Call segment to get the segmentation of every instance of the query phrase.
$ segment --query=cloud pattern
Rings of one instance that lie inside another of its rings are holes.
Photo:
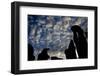
[[[28,15],[28,19],[27,17],[28,21],[28,43],[32,45],[35,50],[34,53],[35,56],[39,54],[43,49],[44,48],[50,48],[50,52],[58,51],[61,52],[65,50],[68,46],[70,42],[70,41],[73,37],[73,34],[70,28],[71,28],[71,26],[77,25],[81,27],[84,31],[85,32],[89,31],[88,30],[87,27],[88,23],[88,19],[87,17],[83,17],[69,16],[58,16],[42,15]]]

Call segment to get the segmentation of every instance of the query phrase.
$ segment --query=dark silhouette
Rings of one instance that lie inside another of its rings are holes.
[[[62,60],[62,58],[55,57],[51,57],[51,60]]]
[[[75,45],[77,49],[77,51],[79,58],[87,58],[88,56],[88,50],[87,45],[88,47],[86,37],[85,38],[85,33],[79,26],[75,25],[71,27],[71,31],[72,30],[74,35],[73,38]]]
[[[35,56],[33,55],[34,51],[34,49],[29,43],[28,45],[28,60],[31,61],[31,60],[35,60]]]
[[[38,56],[38,60],[48,60],[49,58],[49,54],[48,56],[47,52],[49,49],[50,48],[47,48],[43,49],[43,50]]]
[[[88,38],[88,33],[86,31],[85,34],[86,38]]]
[[[73,41],[74,40],[71,40],[69,45],[68,49],[65,50],[66,59],[76,59],[77,57],[76,58],[75,47]]]

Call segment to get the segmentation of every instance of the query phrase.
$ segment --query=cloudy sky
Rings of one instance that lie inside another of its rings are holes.
[[[40,51],[44,48],[50,48],[50,50],[49,50],[51,53],[57,51],[57,52],[61,52],[61,54],[63,50],[64,51],[68,46],[70,41],[73,37],[73,34],[70,28],[71,28],[71,26],[77,25],[81,27],[84,31],[85,32],[87,32],[88,18],[86,17],[82,17],[66,16],[55,16],[39,15],[28,15],[28,43],[32,45],[35,50],[35,52],[36,54],[40,52],[42,52]]]

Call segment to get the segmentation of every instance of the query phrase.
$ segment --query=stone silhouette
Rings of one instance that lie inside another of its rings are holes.
[[[77,57],[76,58],[75,47],[73,41],[74,40],[71,40],[69,45],[68,49],[65,50],[66,59],[76,59]]]
[[[51,57],[51,60],[62,60],[62,58],[55,57]]]
[[[85,34],[86,38],[88,38],[88,33],[86,31]]]
[[[35,60],[35,56],[33,55],[34,53],[34,47],[33,49],[32,45],[28,44],[28,59],[29,61],[34,60]]]
[[[44,48],[42,52],[38,55],[38,60],[48,60],[50,58],[48,54],[47,55],[47,51],[50,49],[48,48]]]
[[[79,58],[87,58],[88,56],[88,50],[87,45],[88,47],[87,41],[85,36],[85,32],[77,25],[75,25],[71,27],[72,32],[73,30],[74,37],[73,35],[73,40],[75,44]]]

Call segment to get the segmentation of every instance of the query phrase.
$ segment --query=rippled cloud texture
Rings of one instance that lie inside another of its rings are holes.
[[[66,48],[67,49],[71,40],[73,40],[73,33],[71,29],[71,27],[75,25],[80,26],[83,31],[87,33],[88,29],[87,28],[88,23],[88,19],[87,17],[83,17],[67,16],[58,16],[42,15],[28,15],[27,18],[28,16],[27,20],[28,18],[28,44],[30,44],[34,49],[34,53],[32,54],[36,57],[34,58],[37,59],[38,55],[41,53],[44,48],[49,48],[48,53],[49,56],[55,56],[61,58],[66,59],[64,52]]]

